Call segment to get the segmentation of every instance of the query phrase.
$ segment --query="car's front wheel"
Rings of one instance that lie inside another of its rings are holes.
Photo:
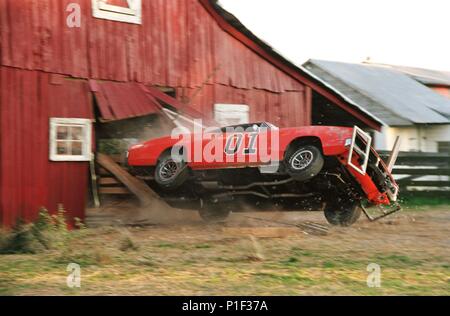
[[[320,150],[316,146],[310,145],[304,145],[298,147],[290,153],[287,156],[285,160],[287,171],[295,180],[300,181],[306,181],[311,179],[317,175],[321,171],[324,164],[324,159]]]
[[[172,159],[170,151],[161,156],[159,160],[155,169],[155,180],[162,188],[172,189],[176,188],[180,186],[188,179],[189,175],[189,171],[184,161],[180,160]]]
[[[359,218],[361,214],[362,210],[358,202],[354,201],[335,201],[331,202],[327,202],[324,209],[324,215],[328,222],[332,225],[345,227],[350,226],[356,222]]]

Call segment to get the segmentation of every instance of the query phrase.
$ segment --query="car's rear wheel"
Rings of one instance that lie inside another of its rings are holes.
[[[285,160],[287,171],[295,180],[300,181],[306,181],[311,179],[317,175],[322,169],[324,164],[324,159],[322,154],[320,150],[316,147],[312,145],[304,145],[298,147],[294,150],[289,153]]]
[[[160,158],[155,169],[155,180],[162,188],[172,189],[176,188],[180,186],[188,179],[189,175],[189,171],[187,167],[186,162],[180,159],[175,159],[172,157],[170,152],[165,152]]]
[[[336,201],[331,202],[327,202],[324,209],[324,215],[328,222],[332,225],[339,226],[343,226],[345,227],[350,226],[358,220],[361,215],[362,210],[358,202],[354,201],[342,202]]]
[[[204,202],[204,203],[198,212],[203,221],[207,223],[217,223],[225,221],[228,217],[231,212],[231,211],[230,207],[226,204],[222,204],[209,202]]]

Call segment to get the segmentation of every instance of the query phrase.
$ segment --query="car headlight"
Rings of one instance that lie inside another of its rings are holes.
[[[350,146],[352,142],[352,138],[347,138],[345,141],[345,145],[346,147]]]
[[[144,144],[135,144],[137,145],[133,145],[130,149],[131,150],[136,150],[136,149],[144,147]]]

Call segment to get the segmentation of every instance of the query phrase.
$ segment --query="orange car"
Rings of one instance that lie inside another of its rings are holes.
[[[331,224],[348,226],[356,221],[364,208],[362,204],[371,206],[395,204],[398,193],[398,186],[390,172],[395,161],[391,159],[388,167],[371,146],[372,137],[357,127],[313,126],[286,128],[279,128],[266,122],[239,125],[210,130],[206,129],[190,133],[181,133],[147,141],[129,148],[126,161],[136,175],[149,175],[154,179],[148,182],[164,199],[178,207],[199,208],[201,216],[207,220],[223,220],[232,211],[237,211],[236,202],[249,203],[260,208],[273,209],[274,205],[290,209],[301,207],[305,204],[325,204],[324,211],[327,219]]]

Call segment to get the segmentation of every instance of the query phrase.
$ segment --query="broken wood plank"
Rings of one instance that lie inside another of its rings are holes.
[[[119,184],[120,182],[116,179],[113,177],[101,177],[98,182],[99,182],[100,185],[110,185]]]
[[[113,155],[108,155],[113,161],[119,164],[123,164],[124,162],[124,156],[121,154],[111,154]]]
[[[98,167],[98,174],[101,176],[108,176],[111,174],[105,169],[100,167],[99,169]]]
[[[163,207],[169,207],[166,203],[162,201],[156,193],[141,180],[134,177],[125,170],[112,159],[108,156],[99,152],[97,155],[97,163],[112,174],[122,183],[129,189],[129,191],[135,195],[143,206],[147,206],[151,205]]]
[[[101,187],[99,190],[100,194],[131,194],[131,193],[127,188],[123,187]]]
[[[95,206],[98,207],[100,206],[100,201],[98,189],[98,177],[96,173],[94,159],[91,159],[89,163],[89,167],[91,179],[91,186],[92,190],[93,200]]]
[[[139,175],[135,177],[137,177],[137,178],[145,181],[149,181],[154,180],[154,177],[152,176],[141,176]]]

